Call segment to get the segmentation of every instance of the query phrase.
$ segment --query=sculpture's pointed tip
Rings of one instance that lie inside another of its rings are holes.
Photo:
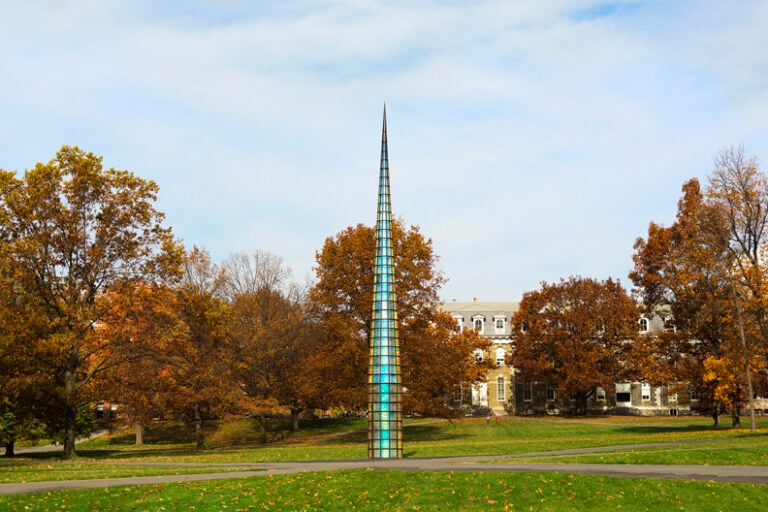
[[[384,102],[383,118],[382,133],[382,141],[385,142],[386,140],[386,133],[387,129],[386,124],[386,102]]]

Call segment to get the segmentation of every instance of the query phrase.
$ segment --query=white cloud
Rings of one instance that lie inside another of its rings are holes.
[[[189,244],[205,245],[219,258],[234,251],[262,249],[283,255],[299,277],[306,274],[323,239],[351,224],[374,221],[381,102],[388,101],[394,211],[432,237],[450,282],[445,293],[452,298],[518,299],[524,290],[572,274],[626,277],[634,238],[643,234],[649,220],[670,222],[683,180],[710,172],[712,155],[726,145],[744,143],[748,151],[768,159],[766,11],[764,2],[743,2],[737,7],[717,2],[648,3],[587,1],[537,2],[300,2],[188,2],[182,7],[151,2],[0,2],[0,108],[9,115],[0,128],[0,167],[23,168],[50,157],[65,142],[103,153],[107,164],[127,168],[158,181],[168,220]]]

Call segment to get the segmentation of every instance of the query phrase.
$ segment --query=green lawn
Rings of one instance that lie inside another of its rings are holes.
[[[0,510],[260,510],[600,510],[765,510],[766,487],[753,485],[545,474],[372,472],[363,470],[263,477],[155,486],[138,486],[0,497]],[[760,433],[753,435],[746,429],[712,428],[708,418],[601,417],[597,418],[503,418],[498,424],[480,419],[465,419],[451,423],[443,421],[409,420],[404,431],[405,457],[472,455],[510,454],[517,461],[659,464],[768,465],[768,419],[759,420]],[[144,447],[131,446],[132,436],[121,431],[80,445],[76,461],[59,461],[59,451],[0,461],[0,483],[208,472],[239,468],[221,468],[214,464],[320,460],[362,459],[366,458],[365,419],[344,419],[307,422],[299,434],[291,434],[278,423],[271,425],[272,441],[260,446],[253,421],[241,420],[210,424],[208,434],[210,449],[194,451],[190,427],[178,424],[158,424],[149,430]],[[659,442],[676,444],[662,448],[618,448],[580,456],[544,455],[540,452],[576,448],[619,446]],[[168,466],[151,466],[159,462]]]
[[[584,476],[553,473],[544,474],[474,473],[416,473],[361,470],[297,474],[268,477],[176,484],[124,487],[0,497],[0,504],[9,512],[62,510],[89,511],[219,511],[223,510],[312,511],[377,511],[381,510],[464,511],[501,511],[524,510],[551,511],[640,511],[695,510],[699,512],[741,510],[766,510],[768,495],[764,486],[745,484],[721,484],[702,482]]]
[[[75,480],[145,476],[195,474],[217,472],[235,472],[240,470],[235,468],[202,466],[196,467],[173,466],[169,467],[129,466],[122,464],[106,464],[97,462],[68,461],[46,464],[22,464],[16,465],[2,464],[0,474],[0,483],[16,483],[50,481]]]
[[[606,464],[627,464],[734,465],[768,466],[768,434],[764,433],[756,436],[741,435],[733,438],[715,440],[707,442],[660,447],[650,447],[639,449],[615,450],[578,455],[562,455],[556,454],[545,456],[509,458],[493,461],[498,463],[511,462],[583,463]]]
[[[734,430],[726,427],[712,428],[710,419],[697,417],[672,418],[642,417],[605,417],[576,419],[511,417],[487,425],[484,419],[465,419],[449,423],[444,421],[412,420],[406,423],[404,434],[405,456],[410,457],[515,454],[585,447],[724,438],[734,436],[748,436],[747,429]],[[257,444],[254,423],[242,420],[211,426],[207,450],[200,452],[193,450],[192,434],[182,434],[176,425],[157,427],[149,432],[147,445],[138,449],[132,446],[132,435],[124,434],[95,440],[79,446],[80,455],[98,458],[193,462],[203,460],[210,462],[256,462],[355,459],[366,458],[366,423],[364,419],[341,419],[337,420],[318,420],[305,426],[297,435],[282,431],[269,444]],[[762,419],[758,425],[763,433],[768,431],[768,419]]]

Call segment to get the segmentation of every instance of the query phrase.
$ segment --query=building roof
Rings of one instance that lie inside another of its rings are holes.
[[[449,313],[507,313],[512,314],[519,309],[519,302],[486,302],[474,301],[472,302],[449,302],[441,304],[440,308]]]

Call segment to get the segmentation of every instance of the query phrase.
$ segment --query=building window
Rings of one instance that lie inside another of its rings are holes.
[[[641,386],[641,390],[642,400],[645,401],[650,401],[651,397],[651,388],[650,384],[646,383],[642,383]]]
[[[691,389],[690,392],[690,400],[693,401],[698,401],[699,399],[699,391],[696,389]]]
[[[605,402],[606,398],[605,392],[604,388],[600,387],[598,387],[597,386],[595,396],[596,394],[596,401],[601,402]]]
[[[552,388],[548,386],[546,390],[547,400],[551,400],[549,401],[555,400],[555,390]]]
[[[477,348],[473,351],[476,363],[481,363],[484,361],[484,357],[483,352],[481,349]]]
[[[494,333],[497,334],[504,334],[506,325],[506,317],[494,317]]]
[[[649,321],[648,319],[643,317],[639,321],[639,332],[642,333],[647,333],[649,330]]]
[[[506,402],[506,392],[505,377],[498,377],[497,382],[497,398],[499,402]]]
[[[523,397],[524,401],[531,401],[532,399],[532,391],[531,382],[525,382],[523,385]]]
[[[631,383],[618,383],[615,385],[616,389],[616,399],[617,405],[620,403],[626,404],[627,403],[631,403]]]
[[[499,368],[505,365],[505,352],[503,348],[500,347],[496,349],[496,364]]]
[[[676,327],[674,323],[674,319],[669,316],[664,318],[664,329],[668,331],[676,332]]]
[[[464,388],[463,384],[459,383],[461,384],[454,385],[454,400],[459,403],[463,403],[464,392]]]
[[[455,316],[454,319],[456,322],[456,326],[457,332],[461,332],[464,326],[463,321],[464,320],[462,316]]]
[[[484,331],[484,324],[485,318],[481,316],[476,316],[472,318],[473,322],[473,325],[475,330],[482,334]]]

